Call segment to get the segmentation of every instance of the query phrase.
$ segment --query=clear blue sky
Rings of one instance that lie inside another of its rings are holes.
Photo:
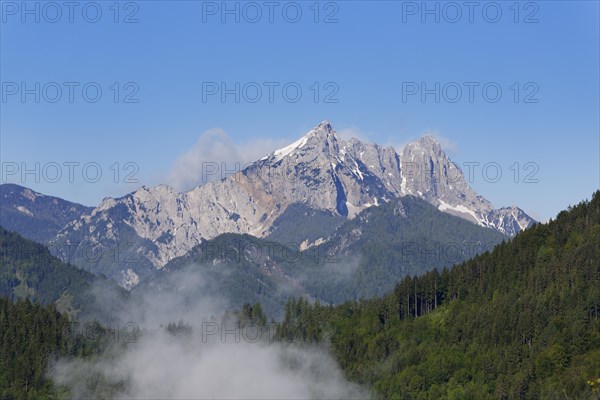
[[[60,16],[44,3],[26,2],[30,10],[39,7],[39,15],[25,13],[21,2],[3,2],[0,45],[2,95],[0,156],[5,170],[15,163],[34,168],[34,163],[97,162],[104,174],[97,183],[85,182],[76,168],[73,184],[65,176],[55,183],[32,177],[4,179],[68,199],[95,206],[103,197],[123,195],[143,184],[152,185],[164,180],[178,158],[194,146],[200,135],[211,128],[222,128],[236,144],[248,144],[260,138],[291,142],[320,121],[329,119],[337,130],[351,130],[373,142],[398,146],[431,131],[449,142],[449,155],[460,165],[465,162],[498,163],[504,174],[498,183],[485,182],[479,169],[472,186],[497,206],[517,204],[542,221],[588,196],[600,186],[599,144],[599,7],[596,1],[578,1],[502,2],[477,2],[472,15],[461,5],[461,17],[444,3],[428,2],[428,8],[440,7],[439,16],[423,13],[422,2],[360,1],[320,2],[318,17],[313,2],[276,2],[270,23],[269,8],[258,1],[262,14],[254,24],[257,10],[239,3],[239,24],[235,15],[222,15],[223,2],[163,1],[121,2],[118,17],[112,2],[97,2],[103,15],[94,23],[96,9],[79,2],[69,23],[69,8],[62,8]],[[238,104],[230,94],[223,103],[217,94],[203,99],[203,81],[228,84],[256,82],[263,86],[263,97],[254,104],[252,86]],[[112,165],[117,161],[122,173],[126,162],[137,164],[139,184],[114,183]],[[282,85],[294,81],[304,92],[300,101],[293,103],[283,99]],[[96,81],[103,93],[95,104],[83,99],[82,86]],[[414,83],[432,88],[440,82],[440,101],[436,104],[434,95],[408,94]],[[40,103],[29,93],[22,102],[21,87],[14,88],[24,82],[30,89],[40,82]],[[536,163],[538,183],[524,183],[526,162]],[[138,103],[123,103],[123,96],[137,88]],[[271,103],[264,82],[279,82]],[[65,82],[78,82],[72,104]],[[51,81],[63,86],[62,95],[55,104],[50,102],[57,94]],[[337,88],[336,103],[324,103],[325,95]],[[472,103],[465,82],[477,82]],[[517,161],[521,170],[517,184],[511,167]],[[503,90],[498,102],[491,102],[496,85]],[[299,21],[292,24],[297,4],[303,13]],[[462,97],[453,103],[456,86],[462,86]],[[115,82],[119,82],[119,103],[113,100]],[[314,81],[321,86],[317,103],[314,99]],[[493,82],[486,101],[481,87]],[[496,23],[496,10],[498,4],[502,14]],[[138,23],[122,23],[126,19],[137,19]],[[237,2],[226,2],[232,10]]]

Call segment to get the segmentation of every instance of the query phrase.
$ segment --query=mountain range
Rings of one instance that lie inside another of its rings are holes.
[[[362,211],[356,217],[341,224],[326,242],[301,250],[288,244],[244,234],[223,234],[200,243],[184,256],[175,258],[160,269],[156,270],[132,290],[132,295],[161,292],[186,294],[191,302],[201,294],[227,299],[229,309],[239,309],[245,304],[261,303],[268,315],[277,319],[281,317],[284,304],[291,297],[299,297],[327,304],[338,304],[346,301],[381,296],[389,292],[405,276],[420,275],[435,268],[440,270],[489,250],[508,237],[495,230],[475,225],[464,219],[442,212],[422,199],[409,195]]]
[[[537,224],[513,239],[450,269],[436,270],[414,277],[406,277],[384,296],[347,302],[331,307],[301,299],[293,299],[285,306],[285,317],[278,331],[284,339],[320,344],[333,351],[339,364],[350,379],[368,386],[375,394],[374,399],[598,399],[600,379],[600,190],[590,198],[561,212],[547,223]]]
[[[536,222],[518,207],[493,208],[491,203],[470,188],[460,168],[447,157],[438,141],[429,134],[405,146],[400,154],[392,147],[385,147],[352,139],[348,141],[341,139],[329,123],[325,120],[295,142],[266,156],[234,174],[218,181],[209,182],[181,193],[166,185],[143,187],[120,198],[106,198],[94,209],[50,198],[50,203],[59,213],[48,222],[37,215],[44,215],[35,208],[45,197],[30,190],[13,185],[2,185],[3,196],[11,200],[2,203],[0,221],[8,229],[15,229],[27,237],[49,244],[53,252],[62,259],[97,274],[104,274],[129,290],[176,258],[184,256],[197,246],[224,233],[246,234],[279,242],[303,250],[326,243],[343,224],[353,220],[364,211],[411,195],[426,201],[441,211],[458,216],[481,227],[491,228],[504,235],[513,236]],[[32,237],[34,229],[22,230],[35,223],[44,223],[43,234]]]
[[[88,207],[56,197],[44,195],[27,188],[13,184],[1,184],[0,189],[0,223],[6,230],[19,232],[22,236],[40,243],[47,243],[56,236],[58,232],[70,222],[78,218],[82,215],[93,211],[93,207]]]

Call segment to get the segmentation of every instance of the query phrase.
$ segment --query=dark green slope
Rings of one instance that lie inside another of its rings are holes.
[[[306,295],[303,290],[294,279],[283,272],[280,266],[293,261],[286,255],[295,253],[281,244],[257,238],[249,235],[224,234],[197,246],[184,256],[174,259],[150,278],[142,282],[131,291],[134,296],[145,294],[150,295],[155,291],[168,292],[178,291],[180,296],[189,296],[189,302],[195,302],[202,295],[213,296],[226,300],[230,307],[236,309],[247,303],[252,304],[260,302],[270,316],[281,316],[283,307],[289,297]],[[304,263],[305,259],[296,261]],[[199,285],[195,288],[189,285]]]
[[[478,226],[461,218],[442,212],[425,201],[412,196],[406,196],[385,204],[367,209],[340,227],[325,244],[309,251],[316,252],[322,262],[319,267],[305,271],[305,289],[315,297],[330,303],[338,303],[348,300],[381,296],[391,291],[398,282],[407,275],[419,275],[436,268],[448,267],[490,249],[507,238],[495,230]]]
[[[306,240],[311,243],[321,238],[325,239],[334,233],[337,227],[343,224],[346,219],[330,211],[313,209],[304,204],[296,203],[288,206],[285,210],[274,222],[266,239],[287,245],[294,244],[299,244]]]
[[[52,399],[63,398],[57,389],[46,376],[49,362],[59,357],[78,357],[91,355],[100,349],[101,343],[88,340],[77,331],[70,323],[66,315],[59,313],[54,305],[43,306],[24,300],[14,303],[5,298],[0,297],[0,399],[22,400],[29,399]]]
[[[204,284],[197,290],[226,298],[233,308],[240,308],[243,304],[261,302],[268,315],[281,318],[284,302],[293,295],[330,303],[337,303],[363,297],[373,297],[390,291],[406,275],[423,273],[437,267],[449,266],[490,248],[506,238],[494,230],[477,226],[460,218],[441,212],[424,201],[413,197],[406,197],[364,211],[337,229],[326,244],[300,251],[300,244],[283,244],[246,235],[226,234],[202,243],[187,254],[172,261],[135,289],[134,294],[155,290],[174,291],[179,282],[173,282],[172,272],[184,270],[202,277]],[[190,296],[198,295],[191,289]]]
[[[304,301],[291,301],[286,307],[286,317],[280,328],[280,336],[310,341],[331,340],[332,349],[347,375],[352,379],[371,386],[375,392],[386,398],[415,399],[599,399],[600,393],[589,382],[600,378],[600,192],[596,192],[592,199],[560,213],[554,221],[528,229],[509,242],[498,245],[495,249],[440,273],[434,271],[419,277],[404,279],[391,294],[381,298],[358,302],[348,302],[334,308],[308,304]]]
[[[115,284],[102,278],[63,262],[51,255],[49,251],[45,246],[24,238],[15,232],[9,232],[0,226],[0,295],[14,301],[25,298],[45,304],[56,304],[60,310],[75,314],[82,310],[84,318],[96,318],[103,319],[106,308],[98,303],[93,290],[110,292],[115,295],[114,299],[125,295],[124,291]]]

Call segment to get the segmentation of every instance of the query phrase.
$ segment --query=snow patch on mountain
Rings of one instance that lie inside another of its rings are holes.
[[[308,140],[308,136],[304,136],[297,141],[281,149],[279,149],[274,152],[274,156],[277,161],[281,160],[285,157],[287,156],[295,150],[305,145]]]
[[[17,206],[17,210],[20,212],[29,216],[33,216],[33,213],[26,208],[27,207],[21,206]]]
[[[489,201],[478,195],[470,188],[459,167],[447,157],[440,145],[432,136],[425,136],[415,142],[407,144],[399,155],[393,148],[352,139],[345,141],[339,138],[329,122],[323,121],[298,140],[249,165],[243,170],[219,181],[213,181],[181,193],[166,185],[142,188],[121,198],[107,198],[95,209],[68,224],[57,236],[57,240],[65,242],[87,241],[109,249],[133,234],[136,247],[132,250],[146,261],[113,277],[126,287],[137,284],[145,267],[161,268],[169,261],[184,254],[203,241],[225,233],[238,233],[264,237],[270,233],[273,223],[291,204],[302,204],[312,209],[332,212],[350,220],[367,208],[407,195],[417,195],[443,211],[454,214],[480,225],[490,227],[508,235],[515,235],[534,221],[517,207],[494,209]]]
[[[464,214],[470,216],[473,220],[473,222],[481,226],[486,226],[474,211],[462,205],[453,206],[447,203],[442,200],[439,200],[440,204],[438,207],[438,210],[453,213],[457,213],[460,217]]]

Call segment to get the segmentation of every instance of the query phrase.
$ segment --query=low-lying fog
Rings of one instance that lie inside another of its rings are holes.
[[[96,290],[95,297],[113,311],[117,307],[116,326],[128,326],[127,333],[116,336],[117,340],[101,356],[88,359],[61,359],[50,366],[48,375],[56,384],[68,387],[73,398],[178,399],[253,399],[368,398],[370,393],[347,380],[325,346],[273,341],[271,329],[261,333],[252,326],[246,329],[234,329],[234,323],[221,320],[229,305],[224,299],[202,294],[209,284],[197,272],[177,272],[170,279],[181,289],[175,293],[155,293],[134,299],[122,305],[114,304],[114,295]],[[191,332],[170,333],[165,328],[169,323],[181,321],[192,327]]]

